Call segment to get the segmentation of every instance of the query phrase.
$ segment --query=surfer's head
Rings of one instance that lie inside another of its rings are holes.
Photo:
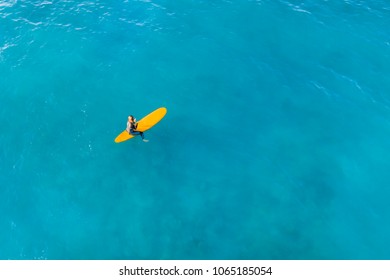
[[[128,115],[128,120],[131,122],[135,121],[134,120],[134,118],[131,114],[129,117]]]

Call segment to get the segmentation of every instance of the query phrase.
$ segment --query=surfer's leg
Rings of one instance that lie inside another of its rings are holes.
[[[140,134],[142,138],[143,141],[145,142],[149,142],[149,140],[145,139],[144,134],[142,131],[141,134]]]
[[[131,135],[136,136],[141,135],[142,132],[131,130],[130,133]]]
[[[136,136],[140,135],[142,139],[144,142],[148,142],[149,141],[144,138],[144,134],[143,132],[131,130],[130,133],[132,135]]]

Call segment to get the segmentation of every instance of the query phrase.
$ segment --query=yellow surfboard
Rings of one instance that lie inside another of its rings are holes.
[[[137,127],[137,131],[145,132],[162,120],[162,118],[166,115],[167,111],[167,109],[163,107],[160,108],[152,112],[137,122],[138,126]],[[118,135],[115,139],[115,142],[118,143],[128,140],[134,137],[134,136],[130,134],[125,130],[123,132]]]

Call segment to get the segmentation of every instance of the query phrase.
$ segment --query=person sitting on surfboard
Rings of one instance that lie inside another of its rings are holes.
[[[146,140],[144,137],[144,133],[140,131],[137,131],[137,125],[136,120],[131,114],[128,118],[127,126],[126,131],[130,134],[135,136],[140,135],[142,139],[144,142],[148,142],[150,140]]]

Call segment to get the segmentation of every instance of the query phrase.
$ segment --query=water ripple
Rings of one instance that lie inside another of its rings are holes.
[[[17,0],[4,0],[0,2],[0,10],[3,7],[9,8],[14,6],[17,2]]]

